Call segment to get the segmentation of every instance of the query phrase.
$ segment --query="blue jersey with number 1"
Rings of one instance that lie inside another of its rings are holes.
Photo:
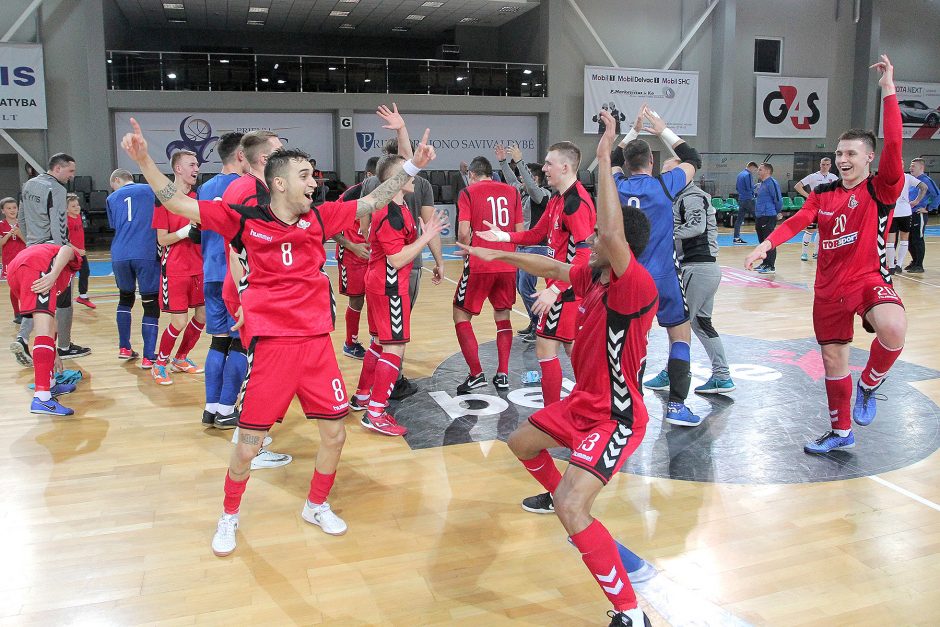
[[[107,196],[107,211],[109,224],[116,231],[111,246],[112,261],[157,260],[157,248],[156,233],[151,225],[155,203],[155,195],[148,184],[129,183]]]
[[[226,245],[223,237],[214,231],[203,230],[201,234],[201,242],[203,259],[204,283],[217,282],[223,282],[227,271],[226,254]],[[200,186],[197,190],[197,200],[221,200],[223,194],[230,183],[239,178],[239,174],[231,173],[229,174],[218,174]]]

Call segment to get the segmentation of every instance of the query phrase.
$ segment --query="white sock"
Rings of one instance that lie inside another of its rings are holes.
[[[205,406],[205,411],[212,413],[216,413],[218,409],[218,403],[211,403],[207,402]]]
[[[908,252],[909,242],[906,240],[904,240],[899,242],[897,250],[896,266],[904,267],[904,262]]]
[[[87,293],[83,293],[79,295],[81,297],[79,298],[87,299],[88,297]]]
[[[226,416],[231,415],[234,411],[234,406],[230,405],[217,404],[217,412],[221,415]]]
[[[42,401],[47,402],[51,400],[51,391],[37,391],[34,393],[34,397]]]
[[[811,242],[812,242],[813,236],[812,234],[808,232],[804,232],[802,240],[802,243],[804,248],[808,247]]]
[[[895,267],[895,245],[892,243],[888,243],[886,249],[886,256],[887,266],[889,270]]]
[[[836,429],[832,429],[833,433],[841,437],[846,437],[851,433],[851,429],[845,430]]]

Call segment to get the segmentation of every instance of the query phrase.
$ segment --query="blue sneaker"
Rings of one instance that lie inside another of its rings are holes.
[[[363,360],[367,350],[357,341],[350,344],[344,344],[343,349],[343,354],[348,357],[359,360]]]
[[[700,386],[694,388],[694,392],[701,394],[714,394],[729,393],[735,390],[736,386],[731,378],[725,379],[716,379],[713,375],[707,382]]]
[[[541,382],[541,372],[537,370],[525,371],[521,376],[521,380],[523,384],[528,385],[536,384]]]
[[[863,387],[860,381],[857,383],[855,404],[853,414],[853,418],[856,424],[863,426],[867,426],[871,424],[876,416],[876,400],[887,400],[883,394],[876,394],[876,392],[884,382],[884,378],[877,386],[869,390]]]
[[[680,426],[692,427],[700,425],[703,421],[702,418],[692,413],[690,409],[682,403],[674,402],[669,402],[667,406],[666,415],[666,422],[673,425]]]
[[[670,387],[670,382],[668,372],[664,369],[655,377],[643,382],[643,387],[653,390],[668,390]]]
[[[758,268],[758,273],[761,274],[775,274],[775,268],[773,267],[766,266],[759,269]]]
[[[811,454],[824,454],[836,449],[847,449],[854,448],[855,444],[854,434],[851,431],[848,436],[842,437],[830,431],[819,438],[804,445],[804,452]]]
[[[30,407],[30,413],[61,416],[67,416],[75,414],[73,410],[60,404],[54,398],[46,402],[34,397]]]
[[[808,261],[808,254],[807,252],[803,252],[801,255],[800,260],[803,261]]]
[[[76,390],[76,386],[71,384],[63,383],[56,383],[51,389],[51,394],[53,397],[68,394],[73,392]]]

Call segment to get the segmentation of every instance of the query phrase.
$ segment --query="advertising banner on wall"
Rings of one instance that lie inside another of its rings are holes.
[[[915,139],[940,139],[940,83],[931,83],[896,81],[897,96],[902,118],[903,130],[903,137]],[[883,138],[883,129],[879,123],[879,135]]]
[[[435,148],[436,158],[429,168],[436,170],[458,170],[460,162],[468,162],[477,156],[485,156],[495,164],[494,148],[496,144],[517,144],[527,160],[542,159],[543,155],[538,153],[538,121],[536,115],[492,115],[408,114],[406,120],[413,145],[418,142],[426,128],[430,129],[429,143]],[[386,141],[395,137],[395,132],[382,128],[383,120],[373,113],[356,113],[353,120],[356,144],[355,153],[355,169],[362,172],[369,158],[382,155],[382,149]]]
[[[813,78],[766,76],[756,76],[755,137],[794,138],[826,138],[827,128],[828,88],[828,78]]]
[[[603,124],[598,121],[597,112],[606,107],[618,122],[618,134],[625,132],[634,119],[642,105],[647,104],[663,118],[671,129],[681,136],[693,136],[697,134],[699,72],[687,71],[673,71],[585,66],[584,75],[584,134],[603,133]]]
[[[47,124],[42,45],[37,44],[14,44],[2,43],[0,47],[0,129],[47,129]]]
[[[285,146],[303,150],[317,160],[317,168],[324,171],[334,171],[333,116],[329,113],[255,113],[178,111],[174,112],[114,112],[113,117],[118,166],[136,172],[136,164],[130,160],[120,146],[123,135],[130,130],[129,117],[135,117],[149,143],[150,154],[162,171],[169,172],[169,156],[177,150],[186,149],[196,153],[201,172],[218,173],[221,169],[221,163],[215,148],[220,136],[228,132],[247,132],[257,130],[269,130],[276,132]]]

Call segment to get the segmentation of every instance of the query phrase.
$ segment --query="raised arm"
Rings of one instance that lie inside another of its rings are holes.
[[[407,159],[412,158],[413,153],[410,141],[410,137],[404,121],[397,108],[397,104],[393,102],[392,109],[384,105],[380,105],[376,112],[386,123],[383,128],[391,130],[395,130],[398,142],[398,153]]]
[[[551,194],[546,189],[538,185],[528,168],[521,151],[517,146],[511,146],[509,150],[519,169],[520,176],[526,190],[533,202],[540,203]]]
[[[692,181],[697,170],[702,164],[701,159],[698,152],[666,126],[665,121],[654,111],[645,106],[642,115],[645,120],[643,129],[658,136],[661,140],[682,162],[678,166],[686,175],[686,184]]]
[[[618,192],[614,182],[611,167],[611,151],[614,145],[616,122],[609,112],[603,109],[598,113],[605,126],[605,131],[598,144],[596,154],[598,162],[596,237],[596,248],[609,262],[612,270],[616,276],[623,276],[633,257],[624,233],[623,215]]]
[[[884,142],[878,165],[878,171],[873,180],[876,194],[883,203],[894,204],[904,188],[905,180],[902,158],[902,120],[894,82],[894,68],[887,55],[881,55],[880,60],[870,67],[880,73],[879,83],[883,100],[883,126]]]
[[[425,129],[421,142],[418,146],[413,158],[405,162],[399,170],[370,193],[358,200],[356,217],[360,219],[387,205],[390,201],[407,182],[411,177],[415,176],[435,158],[435,151],[428,143],[429,129]]]
[[[137,121],[132,117],[130,121],[133,131],[124,136],[121,145],[130,158],[135,161],[160,202],[171,212],[198,223],[200,219],[198,202],[179,191],[176,185],[160,172],[148,152],[147,142]]]

